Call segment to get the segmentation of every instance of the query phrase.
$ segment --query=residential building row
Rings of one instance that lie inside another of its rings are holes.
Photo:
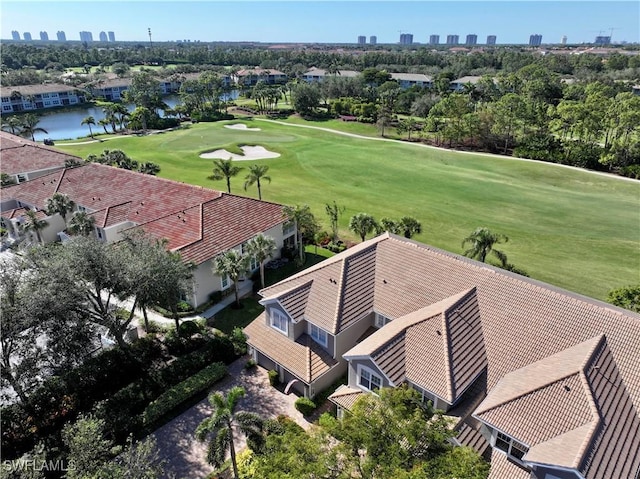
[[[117,242],[125,232],[140,229],[152,237],[167,240],[167,249],[180,253],[184,261],[192,262],[195,266],[192,292],[184,299],[196,307],[207,302],[212,292],[229,290],[233,285],[229,278],[223,278],[213,273],[214,258],[227,250],[234,249],[242,252],[245,243],[259,233],[273,237],[277,247],[274,257],[279,257],[283,246],[295,247],[295,227],[286,221],[281,205],[225,193],[96,163],[85,164],[72,168],[64,168],[65,160],[82,160],[16,137],[2,132],[2,171],[16,178],[20,183],[2,189],[0,220],[10,238],[17,240],[25,238],[21,226],[26,220],[26,210],[35,211],[38,217],[47,221],[48,226],[39,233],[44,243],[68,240],[67,226],[75,212],[84,212],[95,219],[93,235],[103,242]],[[75,204],[75,210],[64,219],[58,214],[52,215],[46,214],[46,202],[56,193],[67,195]],[[260,265],[253,263],[253,272]],[[31,234],[30,241],[35,242],[36,238]]]
[[[313,398],[345,374],[348,381],[330,396],[341,416],[364,394],[376,393],[379,388],[406,385],[418,391],[422,398],[446,413],[456,434],[455,443],[472,447],[491,462],[490,479],[637,479],[640,467],[640,315],[565,290],[411,240],[387,233],[351,248],[308,269],[260,291],[265,311],[245,329],[250,353],[259,365],[277,372],[286,389]]]

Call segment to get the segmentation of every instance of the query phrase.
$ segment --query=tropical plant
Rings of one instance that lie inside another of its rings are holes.
[[[75,213],[71,218],[68,230],[72,234],[87,237],[94,231],[95,218],[91,216],[85,212],[80,211]]]
[[[92,138],[94,138],[91,126],[96,124],[96,122],[93,116],[87,116],[81,121],[81,125],[88,125],[90,132],[91,139]]]
[[[508,237],[502,234],[492,233],[487,227],[479,227],[470,235],[463,240],[462,247],[469,243],[471,247],[464,252],[464,256],[476,259],[482,262],[486,262],[486,258],[490,252],[498,259],[503,267],[507,264],[507,257],[504,252],[494,249],[495,244],[505,243],[508,241]]]
[[[261,233],[260,233],[249,240],[246,245],[246,249],[249,256],[254,258],[260,264],[260,269],[261,285],[263,289],[265,287],[264,272],[264,264],[267,259],[271,257],[271,256],[276,249],[276,244],[274,239]]]
[[[160,166],[154,163],[150,162],[144,162],[139,165],[138,171],[145,174],[153,175],[153,176],[157,175],[160,171],[161,170]]]
[[[303,239],[304,237],[313,238],[313,237],[319,228],[318,224],[308,205],[298,205],[294,206],[284,206],[283,211],[284,216],[288,221],[293,222],[296,228],[297,242],[299,253],[299,258],[300,262],[304,262],[304,248]]]
[[[412,217],[408,216],[403,216],[399,221],[397,225],[399,231],[403,234],[405,238],[411,238],[416,234],[420,234],[422,231],[422,227],[420,222],[416,219]]]
[[[12,176],[5,173],[0,173],[1,182],[0,184],[2,187],[11,185],[16,184],[16,179]]]
[[[394,234],[399,234],[400,232],[399,226],[398,222],[389,218],[385,217],[380,220],[379,226],[378,233],[381,233],[387,231]]]
[[[224,462],[228,450],[230,455],[233,469],[234,478],[238,479],[238,465],[237,467],[233,430],[237,429],[250,439],[261,435],[264,420],[257,414],[243,411],[235,412],[238,402],[245,394],[244,388],[237,386],[231,389],[226,397],[219,393],[209,395],[209,401],[213,409],[211,416],[200,423],[196,430],[196,438],[203,443],[209,436],[207,459],[210,464],[218,467]]]
[[[363,242],[367,234],[378,230],[378,226],[374,218],[370,215],[366,213],[357,213],[356,215],[352,216],[349,222],[349,229],[359,236]]]
[[[248,187],[252,186],[255,183],[257,186],[260,201],[261,199],[261,180],[266,180],[271,183],[271,177],[266,175],[269,169],[269,167],[265,165],[251,165],[249,168],[249,174],[245,177],[244,190],[246,191]]]
[[[66,219],[67,213],[72,212],[75,208],[75,202],[68,197],[68,195],[59,193],[55,193],[52,197],[47,200],[47,214],[51,215],[58,214],[62,217],[66,226]]]
[[[325,211],[329,218],[332,235],[332,242],[338,242],[338,223],[340,214],[344,212],[345,208],[343,207],[339,207],[335,201],[331,204],[329,203],[325,204]]]
[[[23,116],[21,120],[21,124],[20,135],[24,137],[31,138],[32,141],[35,141],[35,133],[43,133],[48,134],[47,130],[36,126],[40,120],[40,116],[30,113]]]
[[[25,214],[26,216],[26,220],[21,226],[22,231],[26,233],[33,232],[37,236],[38,243],[42,243],[42,240],[40,232],[47,227],[49,223],[43,219],[39,219],[36,211],[30,210],[26,210]]]
[[[2,120],[2,130],[10,133],[16,135],[20,133],[22,122],[18,116],[12,115],[5,119],[4,117]]]
[[[238,174],[243,168],[233,165],[233,160],[231,159],[226,160],[222,159],[216,159],[213,163],[213,174],[207,178],[216,181],[226,179],[228,193],[231,193],[230,179]]]
[[[238,286],[239,278],[247,272],[249,265],[249,258],[234,250],[229,250],[214,258],[214,272],[222,278],[228,277],[233,281],[234,287],[236,306],[239,310],[241,306],[239,299],[239,290]]]

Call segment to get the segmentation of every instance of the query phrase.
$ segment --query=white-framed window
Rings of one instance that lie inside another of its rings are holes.
[[[20,174],[18,174],[17,177],[17,182],[20,183],[27,181],[27,179],[26,175]]]
[[[12,111],[12,106],[10,105],[3,105],[3,111]]]
[[[381,377],[376,374],[370,369],[364,366],[360,365],[358,369],[358,383],[360,387],[368,391],[373,391],[381,388],[382,382]]]
[[[228,275],[221,277],[221,289],[224,290],[229,288],[231,283],[231,281]]]
[[[288,335],[288,321],[286,315],[281,312],[277,309],[271,307],[269,313],[270,319],[270,323],[272,327],[287,335]]]
[[[327,332],[313,324],[309,324],[309,333],[312,338],[317,342],[326,348],[328,344],[328,337]]]
[[[391,319],[381,314],[376,312],[375,315],[375,323],[374,323],[376,328],[381,328],[385,325],[391,321]]]
[[[509,436],[498,431],[495,438],[494,447],[504,452],[509,456],[517,460],[517,461],[521,461],[524,456],[528,451],[527,447],[521,443],[515,440]]]
[[[287,222],[283,224],[283,238],[285,238],[295,233],[295,223],[293,222]]]

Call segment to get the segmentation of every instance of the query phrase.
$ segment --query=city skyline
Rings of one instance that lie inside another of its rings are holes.
[[[9,40],[12,29],[21,32],[90,31],[96,39],[100,31],[115,30],[110,26],[117,25],[118,41],[148,41],[147,28],[154,32],[154,41],[252,41],[268,43],[356,43],[357,35],[377,36],[377,43],[398,43],[401,32],[413,34],[413,43],[428,44],[430,36],[455,34],[463,38],[471,32],[481,38],[495,34],[500,44],[527,44],[531,34],[538,33],[543,36],[543,42],[556,43],[566,34],[569,43],[593,43],[595,36],[612,36],[612,42],[640,42],[640,3],[631,1],[606,2],[548,1],[526,2],[502,1],[449,2],[419,1],[394,2],[384,1],[288,1],[284,2],[252,1],[219,2],[215,1],[186,2],[164,1],[152,2],[144,0],[126,2],[112,1],[91,2],[92,7],[99,15],[87,14],[86,9],[69,7],[80,2],[64,1],[37,2],[28,0],[18,1],[3,1],[0,36]],[[318,18],[331,18],[322,22],[322,28],[309,28],[309,20]],[[32,15],[34,6],[39,11],[37,18]],[[242,28],[237,28],[241,17]]]

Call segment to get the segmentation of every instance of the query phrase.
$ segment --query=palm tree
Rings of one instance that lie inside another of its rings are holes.
[[[7,118],[8,119],[3,119],[2,126],[2,130],[10,132],[11,134],[18,135],[22,126],[22,122],[18,116],[13,115]]]
[[[108,118],[104,117],[106,118],[103,118],[98,121],[98,125],[102,126],[105,132],[105,134],[108,134],[107,126],[108,126],[111,124]]]
[[[399,231],[403,234],[405,238],[410,238],[416,234],[420,234],[422,231],[422,227],[420,222],[416,219],[409,216],[405,216],[399,219],[398,226]]]
[[[274,239],[261,233],[260,233],[248,241],[246,245],[249,256],[254,258],[259,263],[260,267],[261,287],[265,288],[264,271],[264,264],[267,259],[270,258],[273,253],[276,249],[276,243]]]
[[[487,227],[479,227],[470,235],[463,240],[462,244],[463,248],[468,242],[472,246],[464,252],[464,256],[476,259],[482,262],[486,262],[486,258],[490,252],[497,257],[503,267],[507,265],[507,258],[506,254],[493,248],[495,244],[505,243],[508,241],[508,237],[502,234],[492,233]]]
[[[271,180],[270,176],[265,175],[269,169],[269,167],[265,165],[253,165],[249,167],[250,173],[245,177],[244,190],[246,191],[248,187],[256,183],[259,195],[259,199],[261,200],[261,180],[267,180],[270,184]]]
[[[95,218],[89,215],[85,212],[76,212],[72,217],[70,221],[69,231],[70,233],[87,237],[92,233],[94,228]]]
[[[301,264],[304,260],[303,231],[310,235],[315,233],[317,223],[315,218],[308,205],[285,206],[283,208],[284,216],[291,222],[293,222],[296,228],[297,243],[299,252],[299,257]]]
[[[90,134],[91,138],[95,138],[93,136],[91,125],[95,125],[97,123],[96,122],[93,116],[87,116],[81,121],[81,125],[88,125],[90,130]]]
[[[227,185],[228,193],[231,193],[230,178],[235,176],[244,168],[233,165],[233,160],[216,159],[215,161],[214,159],[213,174],[207,178],[215,181],[219,180],[226,179]]]
[[[27,218],[25,222],[21,226],[22,231],[26,233],[29,232],[34,232],[36,236],[39,243],[42,243],[42,239],[40,233],[43,229],[47,227],[49,223],[46,221],[37,217],[37,212],[32,210],[26,210],[25,214]]]
[[[52,197],[47,200],[47,212],[49,215],[53,215],[57,213],[62,217],[66,227],[66,214],[74,210],[75,206],[75,202],[68,197],[67,195],[59,193],[55,193]]]
[[[262,431],[263,421],[257,414],[243,411],[235,412],[238,402],[245,394],[244,388],[235,385],[229,392],[226,397],[219,393],[214,393],[209,396],[209,401],[213,409],[211,416],[200,423],[196,430],[196,438],[203,443],[210,435],[207,458],[209,463],[218,468],[224,462],[228,450],[232,463],[234,478],[239,479],[234,442],[233,431],[235,427],[249,438],[259,435]]]
[[[34,135],[39,132],[47,134],[49,133],[46,130],[37,126],[40,120],[39,116],[32,113],[30,113],[23,116],[21,120],[21,126],[20,135],[24,137],[31,137],[32,141],[36,141]]]
[[[248,262],[249,258],[234,250],[229,250],[214,258],[214,272],[223,278],[228,277],[234,282],[234,288],[236,304],[236,309],[241,307],[239,299],[239,290],[238,286],[239,278],[247,272],[249,266]]]
[[[349,229],[360,236],[362,241],[364,241],[367,234],[377,230],[378,226],[374,218],[370,215],[366,213],[358,213],[351,217],[348,225]]]
[[[157,175],[160,171],[161,170],[160,166],[154,163],[150,162],[145,162],[141,164],[140,163],[138,171],[145,174],[153,175],[153,176]]]

